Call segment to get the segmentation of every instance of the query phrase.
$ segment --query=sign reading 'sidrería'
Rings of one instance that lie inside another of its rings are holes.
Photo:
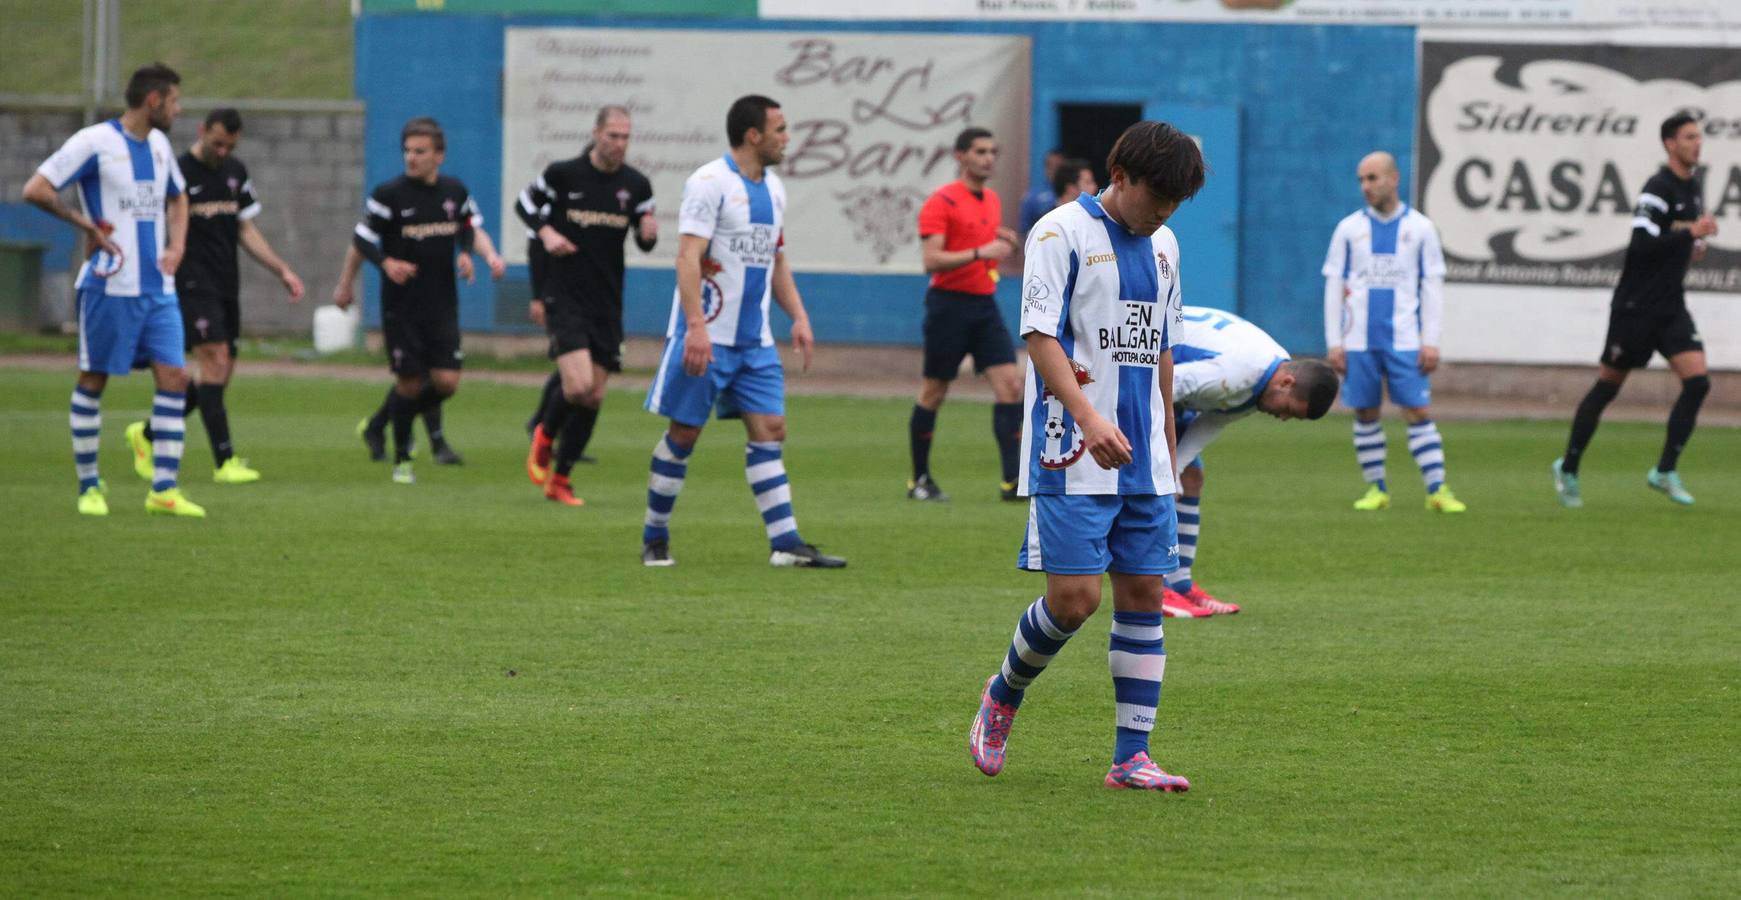
[[[1658,134],[1662,120],[1683,109],[1699,119],[1705,133],[1701,172],[1706,207],[1720,222],[1704,261],[1690,269],[1686,283],[1689,290],[1741,292],[1741,54],[1721,48],[1542,44],[1491,44],[1427,41],[1422,44],[1415,195],[1419,206],[1440,228],[1451,282],[1562,287],[1608,287],[1618,280],[1640,188],[1666,159]]]

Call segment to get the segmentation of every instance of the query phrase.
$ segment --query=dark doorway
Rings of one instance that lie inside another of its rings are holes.
[[[1062,103],[1057,106],[1059,145],[1066,157],[1078,157],[1092,164],[1097,183],[1103,187],[1108,183],[1105,161],[1117,139],[1126,128],[1142,119],[1142,106],[1138,104]]]

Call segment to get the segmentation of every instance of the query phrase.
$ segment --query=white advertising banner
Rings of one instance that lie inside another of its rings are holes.
[[[1658,132],[1663,119],[1683,109],[1698,118],[1705,132],[1701,168],[1706,207],[1720,223],[1706,256],[1688,272],[1689,305],[1708,339],[1741,330],[1741,55],[1722,47],[1463,42],[1448,37],[1421,41],[1415,198],[1418,206],[1441,230],[1448,270],[1445,353],[1455,359],[1515,362],[1592,362],[1598,356],[1606,308],[1624,261],[1638,196],[1645,181],[1666,161]],[[1730,368],[1741,366],[1741,345],[1720,339],[1707,342],[1712,360]]]
[[[1030,55],[1027,37],[650,29],[509,28],[506,32],[502,214],[511,223],[514,198],[548,163],[577,156],[587,144],[598,108],[613,104],[631,109],[633,132],[627,161],[652,179],[662,236],[655,254],[628,253],[629,265],[670,266],[677,246],[675,221],[684,181],[694,169],[726,153],[725,114],[735,97],[763,93],[781,104],[792,135],[779,171],[789,194],[785,238],[795,268],[810,271],[911,274],[921,271],[915,217],[928,193],[956,176],[952,150],[955,135],[968,126],[988,127],[999,139],[1004,162],[991,184],[1004,198],[1006,219],[1013,222],[1024,186],[1028,142]],[[511,262],[524,262],[525,241],[507,240],[505,254]]]
[[[759,0],[761,17],[802,19],[1133,21],[1237,22],[1251,24],[1384,24],[1465,27],[1621,27],[1741,28],[1741,4],[1731,0],[1677,0],[1668,4],[1625,0],[821,0]]]

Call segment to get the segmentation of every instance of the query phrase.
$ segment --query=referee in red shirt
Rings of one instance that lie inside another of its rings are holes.
[[[925,271],[932,275],[925,302],[923,379],[910,420],[910,442],[914,472],[907,495],[915,500],[940,501],[947,499],[929,472],[929,456],[938,411],[965,356],[972,354],[976,371],[986,375],[994,390],[993,426],[1002,466],[1001,490],[1003,499],[1015,501],[1021,422],[1022,382],[1016,369],[1013,342],[994,301],[998,262],[1012,254],[1018,239],[1014,231],[1002,225],[1001,199],[987,184],[995,166],[998,149],[991,131],[973,126],[959,133],[953,146],[960,177],[936,190],[921,208],[918,219]]]

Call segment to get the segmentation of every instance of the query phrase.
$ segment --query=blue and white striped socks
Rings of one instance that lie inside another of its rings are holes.
[[[1445,460],[1441,437],[1435,423],[1431,419],[1408,425],[1408,443],[1410,451],[1420,469],[1428,495],[1437,492],[1445,480]]]
[[[1362,422],[1356,419],[1353,425],[1353,438],[1356,455],[1365,481],[1376,486],[1382,491],[1387,491],[1385,466],[1386,450],[1386,441],[1382,421]]]
[[[1162,612],[1151,613],[1114,611],[1108,658],[1115,691],[1117,730],[1114,758],[1115,765],[1124,763],[1137,753],[1148,751],[1150,733],[1155,725],[1166,659],[1163,639]]]
[[[158,390],[155,395],[149,424],[152,435],[153,472],[152,491],[160,492],[174,489],[177,485],[179,464],[184,450],[186,393]]]
[[[98,451],[101,425],[100,394],[91,392],[82,387],[76,387],[72,393],[69,421],[77,476],[81,494],[85,490],[99,485]]]
[[[1040,596],[1024,613],[1020,620],[1002,668],[989,687],[989,693],[996,702],[1019,707],[1027,689],[1075,632],[1065,630],[1056,623],[1045,604],[1045,596]]]
[[[686,448],[673,444],[668,433],[662,435],[652,454],[647,500],[647,510],[644,522],[643,543],[669,540],[668,524],[678,495],[682,489],[687,469],[687,460],[693,451],[693,447]]]
[[[1192,570],[1200,528],[1200,496],[1179,496],[1176,502],[1178,551],[1179,568],[1163,577],[1168,588],[1180,593],[1188,593],[1194,585]]]
[[[772,550],[788,550],[798,547],[801,543],[792,509],[789,482],[783,462],[781,442],[765,442],[749,441],[746,446],[745,473],[764,523]]]

